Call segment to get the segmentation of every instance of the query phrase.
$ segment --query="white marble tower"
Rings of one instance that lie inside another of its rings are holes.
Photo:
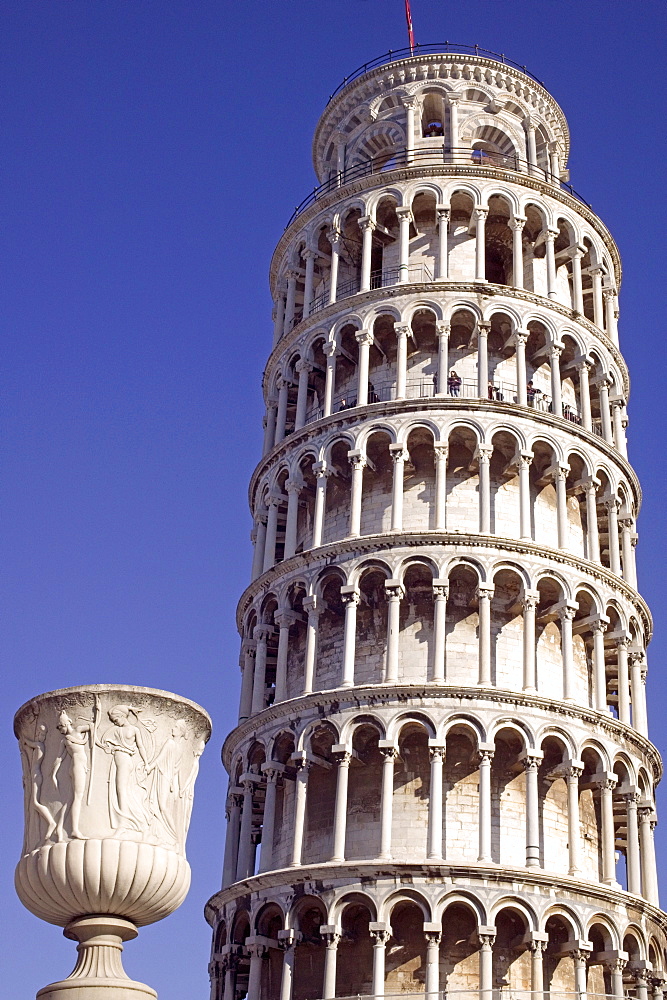
[[[534,76],[490,53],[430,45],[362,67],[331,98],[316,128],[312,154],[320,186],[295,212],[273,256],[274,340],[263,379],[267,410],[264,454],[249,484],[255,547],[252,581],[239,602],[242,684],[239,722],[222,751],[230,779],[223,886],[206,907],[213,933],[212,1000],[291,1000],[405,993],[481,995],[663,995],[667,918],[658,907],[653,831],[661,759],[647,736],[645,681],[651,615],[637,590],[634,552],[640,488],[626,453],[628,374],[617,340],[619,253],[605,225],[568,184],[568,125],[559,106]]]

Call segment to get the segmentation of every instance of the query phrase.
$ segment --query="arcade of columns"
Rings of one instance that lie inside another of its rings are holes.
[[[313,153],[321,188],[294,215],[273,256],[274,342],[263,381],[267,406],[263,457],[250,483],[254,549],[252,580],[238,606],[242,676],[239,724],[226,740],[222,757],[230,776],[223,885],[206,906],[213,933],[211,1000],[315,1000],[356,995],[537,993],[663,996],[667,919],[658,906],[654,792],[663,765],[648,737],[645,687],[651,616],[637,589],[634,552],[640,492],[626,449],[628,377],[617,339],[619,254],[603,223],[565,187],[569,138],[564,115],[551,96],[531,76],[485,57],[443,54],[395,59],[355,78],[332,97],[316,129]]]

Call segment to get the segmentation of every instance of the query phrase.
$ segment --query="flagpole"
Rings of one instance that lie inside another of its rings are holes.
[[[410,0],[405,0],[405,11],[408,35],[408,38],[411,55],[414,54],[414,46],[415,46],[411,11]]]

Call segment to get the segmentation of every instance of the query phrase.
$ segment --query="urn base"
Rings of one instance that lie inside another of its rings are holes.
[[[37,992],[37,1000],[156,1000],[157,992],[146,985],[129,979],[123,970],[121,956],[124,942],[137,936],[137,927],[129,920],[104,914],[78,918],[70,922],[64,929],[65,936],[77,941],[78,960],[74,970],[67,979],[48,985]]]

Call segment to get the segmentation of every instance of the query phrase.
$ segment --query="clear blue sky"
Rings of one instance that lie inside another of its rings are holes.
[[[75,947],[20,906],[10,881],[21,843],[20,764],[10,724],[14,710],[35,693],[76,683],[116,681],[168,688],[201,702],[214,718],[214,735],[203,760],[189,850],[194,873],[191,895],[177,914],[142,933],[125,951],[127,972],[158,988],[161,1000],[206,997],[209,933],[202,916],[203,901],[219,887],[223,848],[225,783],[218,750],[236,712],[239,647],[234,622],[235,603],[248,579],[250,552],[246,489],[261,439],[260,377],[271,334],[267,273],[270,254],[292,209],[314,184],[309,147],[318,115],[341,78],[367,59],[406,43],[402,0],[188,0],[5,1],[0,12],[2,359],[3,606],[2,795],[3,986],[7,996],[29,998],[43,985],[70,973]],[[620,331],[632,378],[630,448],[647,497],[640,522],[639,581],[657,619],[657,636],[649,651],[652,737],[667,752],[664,571],[665,291],[665,3],[651,0],[469,0],[412,0],[416,40],[478,43],[526,64],[552,90],[570,120],[572,182],[608,224],[620,247],[624,265]],[[657,843],[667,861],[667,795]]]

